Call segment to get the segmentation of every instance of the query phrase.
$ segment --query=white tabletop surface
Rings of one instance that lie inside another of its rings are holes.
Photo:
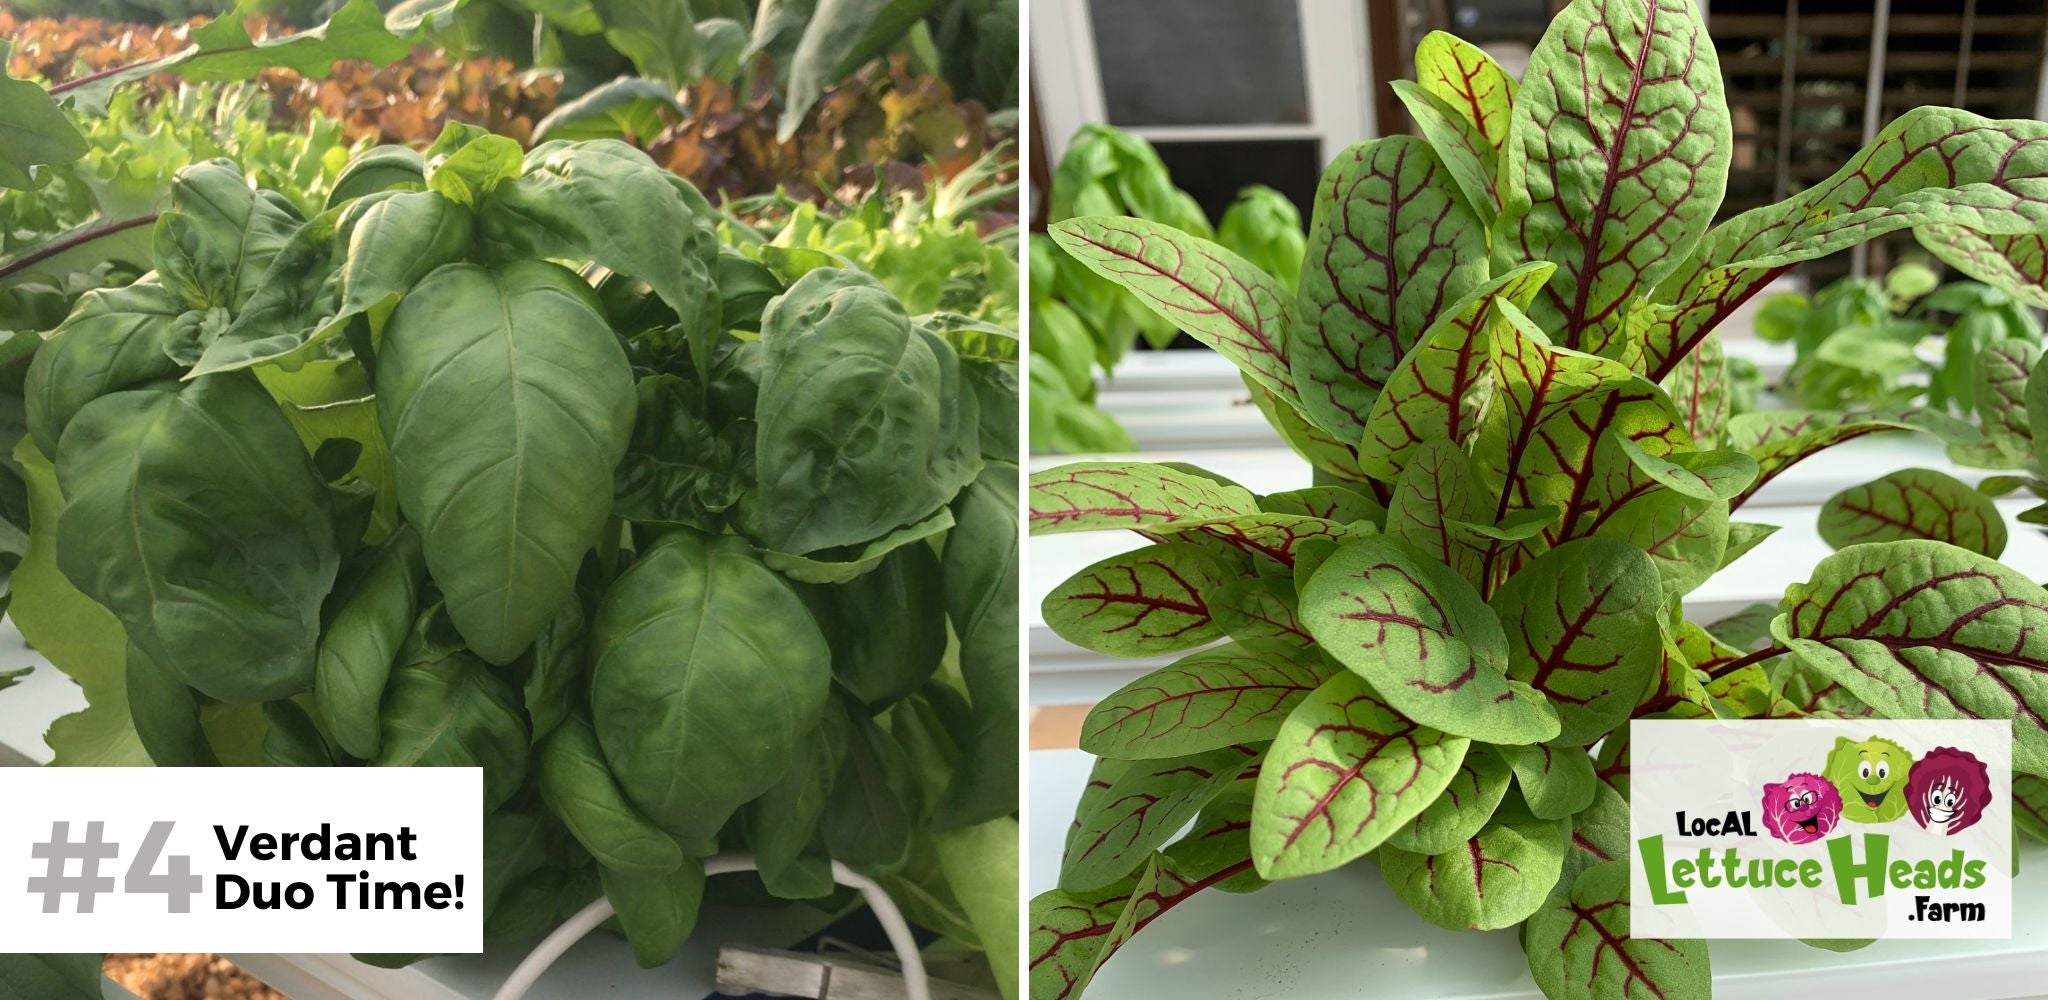
[[[1459,933],[1429,925],[1393,896],[1368,858],[1332,873],[1281,882],[1250,895],[1203,892],[1155,920],[1113,956],[1090,984],[1088,996],[1115,1000],[1283,998],[1290,1000],[1408,1000],[1539,1000],[1513,930]],[[2048,847],[2029,840],[2014,891],[2014,938],[2008,941],[1883,941],[1844,955],[1818,950],[1795,941],[1717,941],[1710,944],[1718,1000],[1856,997],[1860,1000],[1987,1000],[2048,995]],[[1030,753],[1029,890],[1034,896],[1055,886],[1063,837],[1093,759],[1079,750],[1043,750]]]

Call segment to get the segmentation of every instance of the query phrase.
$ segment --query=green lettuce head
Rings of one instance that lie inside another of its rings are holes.
[[[1839,737],[1826,760],[1825,775],[1840,791],[1843,801],[1843,819],[1865,823],[1889,822],[1903,815],[1907,808],[1904,789],[1913,758],[1902,747],[1892,741],[1876,737],[1857,742]]]

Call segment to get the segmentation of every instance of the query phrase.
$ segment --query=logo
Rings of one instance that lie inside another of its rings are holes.
[[[1972,720],[1641,720],[1630,725],[1632,915],[1635,936],[1647,938],[1869,937],[2002,938],[2011,936],[2010,723]]]
[[[1804,771],[1763,786],[1761,809],[1766,833],[1794,845],[1820,841],[1843,820],[1868,824],[1891,823],[1908,814],[1920,827],[1946,835],[1958,833],[1977,823],[1992,795],[1987,766],[1970,752],[1951,747],[1935,747],[1917,761],[1898,743],[1875,736],[1858,742],[1840,736],[1826,758],[1825,777]]]

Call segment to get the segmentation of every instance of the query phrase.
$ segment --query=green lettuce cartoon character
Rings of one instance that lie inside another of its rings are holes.
[[[1862,823],[1885,823],[1899,818],[1908,808],[1904,791],[1912,761],[1911,755],[1895,742],[1874,736],[1861,742],[1839,737],[1826,760],[1825,775],[1840,791],[1843,802],[1842,818]]]

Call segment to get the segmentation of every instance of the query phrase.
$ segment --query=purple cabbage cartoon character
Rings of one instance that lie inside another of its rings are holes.
[[[1839,792],[1831,782],[1818,775],[1802,772],[1789,775],[1783,782],[1765,783],[1762,800],[1764,826],[1772,837],[1795,844],[1809,843],[1824,838],[1841,820],[1843,803]]]
[[[1977,823],[1991,798],[1987,767],[1970,753],[1951,747],[1937,747],[1912,764],[1907,783],[1907,805],[1914,820],[1926,829],[1953,835]]]

